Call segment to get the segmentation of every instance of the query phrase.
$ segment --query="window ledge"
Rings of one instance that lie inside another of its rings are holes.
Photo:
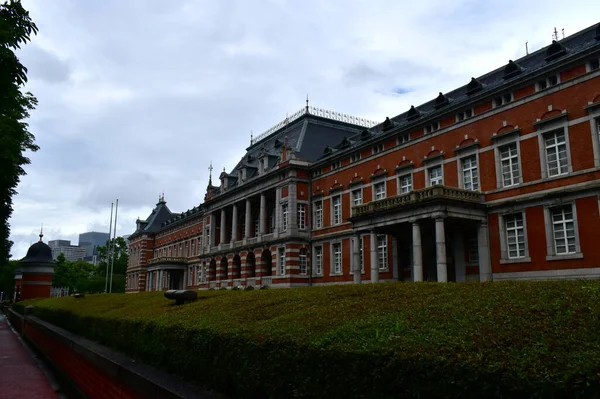
[[[563,260],[578,259],[582,259],[584,258],[583,253],[579,252],[570,254],[552,255],[547,255],[546,260],[549,261],[558,261]]]
[[[500,264],[516,264],[527,263],[531,263],[531,257],[527,256],[526,257],[516,258],[510,258],[500,259]]]
[[[378,271],[381,272],[389,272],[389,268],[385,268],[383,269],[379,268]]]
[[[340,273],[331,273],[328,275],[332,277],[335,276],[343,276],[343,272],[338,272]]]

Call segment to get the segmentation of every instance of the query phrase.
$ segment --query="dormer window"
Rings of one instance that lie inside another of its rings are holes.
[[[372,153],[375,154],[379,153],[384,151],[384,146],[383,142],[372,147]]]
[[[536,83],[536,91],[539,91],[544,90],[555,85],[559,83],[559,78],[557,74],[555,75],[551,75],[541,80]]]
[[[513,101],[513,94],[511,93],[505,93],[500,96],[495,97],[493,101],[493,106],[495,107],[499,107],[503,105],[507,104]]]
[[[426,134],[434,132],[440,129],[440,122],[438,121],[426,126],[425,127],[425,132]]]
[[[456,115],[456,121],[459,122],[470,118],[473,117],[474,114],[473,109],[467,109],[467,110],[460,112],[457,114]]]

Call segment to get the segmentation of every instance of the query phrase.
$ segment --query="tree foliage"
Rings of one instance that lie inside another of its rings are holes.
[[[30,160],[23,154],[27,151],[36,151],[40,148],[34,143],[34,137],[28,130],[28,124],[24,122],[29,116],[29,112],[35,108],[38,100],[29,92],[21,92],[27,81],[27,69],[19,60],[15,51],[30,40],[31,36],[37,33],[38,29],[19,0],[9,0],[0,5],[0,171],[0,237],[0,264],[5,264],[9,257],[12,243],[9,239],[10,230],[8,220],[12,213],[12,198],[16,193],[16,189],[21,177],[26,174],[23,166],[29,164]]]
[[[108,246],[108,240],[105,246],[98,247],[98,251],[101,262],[96,266],[84,261],[68,262],[62,253],[56,258],[56,265],[54,270],[53,283],[53,287],[68,287],[70,292],[95,293],[100,293],[105,292],[106,286],[106,277],[107,263],[109,259]],[[128,258],[126,242],[121,236],[111,240],[111,248],[114,243],[114,260],[113,269],[112,288],[111,292],[116,293],[121,293],[125,291],[125,275]]]
[[[18,266],[19,262],[15,260],[11,260],[0,265],[0,292],[4,292],[3,299],[11,299],[13,294],[15,285],[14,280],[14,273]]]

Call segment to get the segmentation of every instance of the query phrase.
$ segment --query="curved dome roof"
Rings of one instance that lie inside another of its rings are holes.
[[[54,263],[52,256],[52,250],[48,245],[41,241],[39,241],[31,246],[28,251],[26,257],[19,262],[23,263]]]

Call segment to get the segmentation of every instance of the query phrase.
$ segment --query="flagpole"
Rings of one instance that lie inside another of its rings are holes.
[[[111,265],[110,274],[110,281],[109,292],[112,293],[112,288],[113,274],[114,264],[115,248],[117,244],[116,239],[117,224],[117,220],[118,208],[119,201],[117,198],[116,202],[115,213],[115,220],[113,238],[114,242],[113,247]]]
[[[111,212],[109,228],[109,236],[107,244],[106,253],[106,266],[105,287],[105,291],[103,292],[107,293],[108,291],[108,276],[110,256],[111,240],[112,225],[113,215],[113,209],[114,203],[111,203]]]

